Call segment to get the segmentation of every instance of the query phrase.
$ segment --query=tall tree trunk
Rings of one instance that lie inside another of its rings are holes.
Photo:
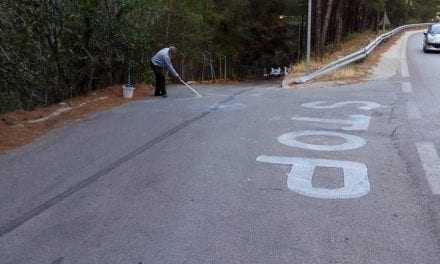
[[[343,27],[343,14],[342,16],[343,6],[344,0],[339,0],[336,12],[336,21],[337,19],[336,26],[336,31],[335,38],[336,44],[338,44],[340,43],[342,39]]]
[[[315,37],[315,56],[320,57],[321,57],[322,53],[322,44],[321,40],[322,32],[321,33],[322,27],[322,0],[316,0],[315,11]]]
[[[334,0],[328,0],[327,8],[325,17],[322,30],[322,37],[321,42],[322,40],[322,45],[325,46],[326,44],[328,32],[328,30],[330,22],[333,9],[333,6]]]

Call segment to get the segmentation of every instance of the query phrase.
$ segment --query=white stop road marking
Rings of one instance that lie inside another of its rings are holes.
[[[288,187],[289,189],[302,195],[314,198],[327,199],[352,199],[361,197],[367,195],[370,191],[370,184],[369,182],[367,168],[365,164],[353,162],[319,159],[295,158],[271,156],[259,156],[256,161],[273,164],[291,165],[292,167],[288,177]],[[336,189],[316,188],[312,186],[312,181],[315,169],[319,167],[330,168],[342,168],[344,176],[344,187]]]
[[[351,114],[350,119],[346,120],[340,119],[323,119],[319,118],[299,117],[293,117],[292,120],[299,121],[315,122],[322,123],[324,123],[346,125],[345,127],[342,127],[343,130],[350,131],[368,130],[368,129],[370,122],[370,118],[369,116],[361,115],[352,115]]]
[[[302,107],[316,109],[330,109],[341,108],[348,105],[358,104],[363,105],[358,107],[358,109],[363,110],[371,110],[382,107],[381,106],[381,105],[375,102],[365,101],[350,101],[340,102],[330,105],[322,105],[328,103],[325,101],[315,101],[317,102],[313,102],[302,104]]]
[[[310,150],[323,151],[341,151],[357,149],[362,147],[366,145],[366,140],[362,138],[352,135],[334,132],[324,131],[300,131],[296,132],[293,132],[282,135],[278,139],[279,142],[287,146],[293,147]],[[345,143],[334,145],[324,145],[310,144],[302,142],[297,139],[300,137],[304,137],[307,136],[313,136],[336,137],[341,138],[345,140]]]
[[[288,165],[292,166],[291,170],[288,177],[288,188],[293,191],[308,197],[324,199],[349,199],[358,198],[367,195],[370,191],[370,186],[366,164],[349,161],[289,157],[269,156],[262,155],[257,158],[258,162],[274,164]],[[316,131],[309,130],[288,133],[280,136],[278,139],[279,142],[290,147],[319,151],[342,151],[358,149],[366,145],[366,140],[360,137],[348,134],[325,131]],[[315,188],[311,183],[317,167],[328,168],[341,168],[343,171],[344,183],[344,187],[335,189],[319,188]],[[343,125],[342,129],[351,131],[360,130],[368,130],[371,118],[364,115],[351,115],[349,120],[337,119],[328,119],[304,117],[293,117],[292,120],[299,121],[327,123]],[[317,101],[303,104],[302,107],[316,109],[331,109],[344,107],[350,105],[358,105],[358,109],[367,111],[382,107],[380,104],[368,101],[350,101],[340,102],[328,105],[327,101]],[[321,144],[311,144],[300,141],[299,137],[317,137],[315,136],[328,137],[336,137],[344,140],[346,142],[339,144],[330,144],[326,141]]]

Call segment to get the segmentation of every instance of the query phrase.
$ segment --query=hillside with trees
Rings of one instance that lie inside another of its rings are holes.
[[[231,0],[72,0],[68,1],[54,0],[3,0],[0,5],[0,32],[2,39],[0,46],[0,113],[20,109],[31,109],[37,106],[51,104],[117,83],[151,81],[149,59],[159,48],[173,44],[179,48],[179,55],[175,65],[185,80],[202,80],[226,78],[251,78],[262,75],[265,68],[298,62],[304,58],[307,14],[307,0],[275,0],[271,1]],[[407,23],[431,21],[435,16],[440,0],[313,0],[313,46],[314,56],[320,57],[329,46],[338,44],[351,34],[368,30],[379,30],[385,9],[393,26]]]

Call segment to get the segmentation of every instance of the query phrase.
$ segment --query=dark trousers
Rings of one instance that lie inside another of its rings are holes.
[[[167,93],[165,85],[165,77],[162,68],[153,64],[154,63],[150,63],[150,65],[155,75],[155,91],[154,95],[157,96],[162,96],[167,94]]]

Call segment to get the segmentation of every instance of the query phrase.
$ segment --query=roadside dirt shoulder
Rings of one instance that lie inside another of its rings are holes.
[[[389,39],[375,49],[373,53],[364,60],[360,62],[351,64],[341,69],[312,81],[306,84],[295,85],[293,80],[306,73],[301,67],[288,76],[286,82],[290,88],[297,88],[314,86],[318,85],[322,87],[323,83],[330,85],[343,85],[368,81],[368,80],[385,79],[389,78],[395,75],[400,67],[400,56],[402,43],[411,35],[421,31],[419,30],[412,31],[408,31],[397,35]],[[362,48],[364,42],[357,40],[342,45],[334,54],[344,54],[344,56],[350,54],[350,51]],[[326,60],[315,67],[316,69],[325,65],[342,56],[328,55]],[[353,45],[358,45],[357,49],[353,49]]]
[[[45,134],[50,130],[56,128],[61,127],[67,122],[79,121],[93,113],[106,110],[118,106],[122,105],[134,100],[144,100],[152,98],[153,88],[148,85],[138,84],[136,88],[133,99],[123,99],[121,86],[114,86],[91,93],[86,96],[77,97],[52,106],[38,108],[32,111],[26,111],[20,110],[0,115],[0,154],[13,149],[30,143]]]

